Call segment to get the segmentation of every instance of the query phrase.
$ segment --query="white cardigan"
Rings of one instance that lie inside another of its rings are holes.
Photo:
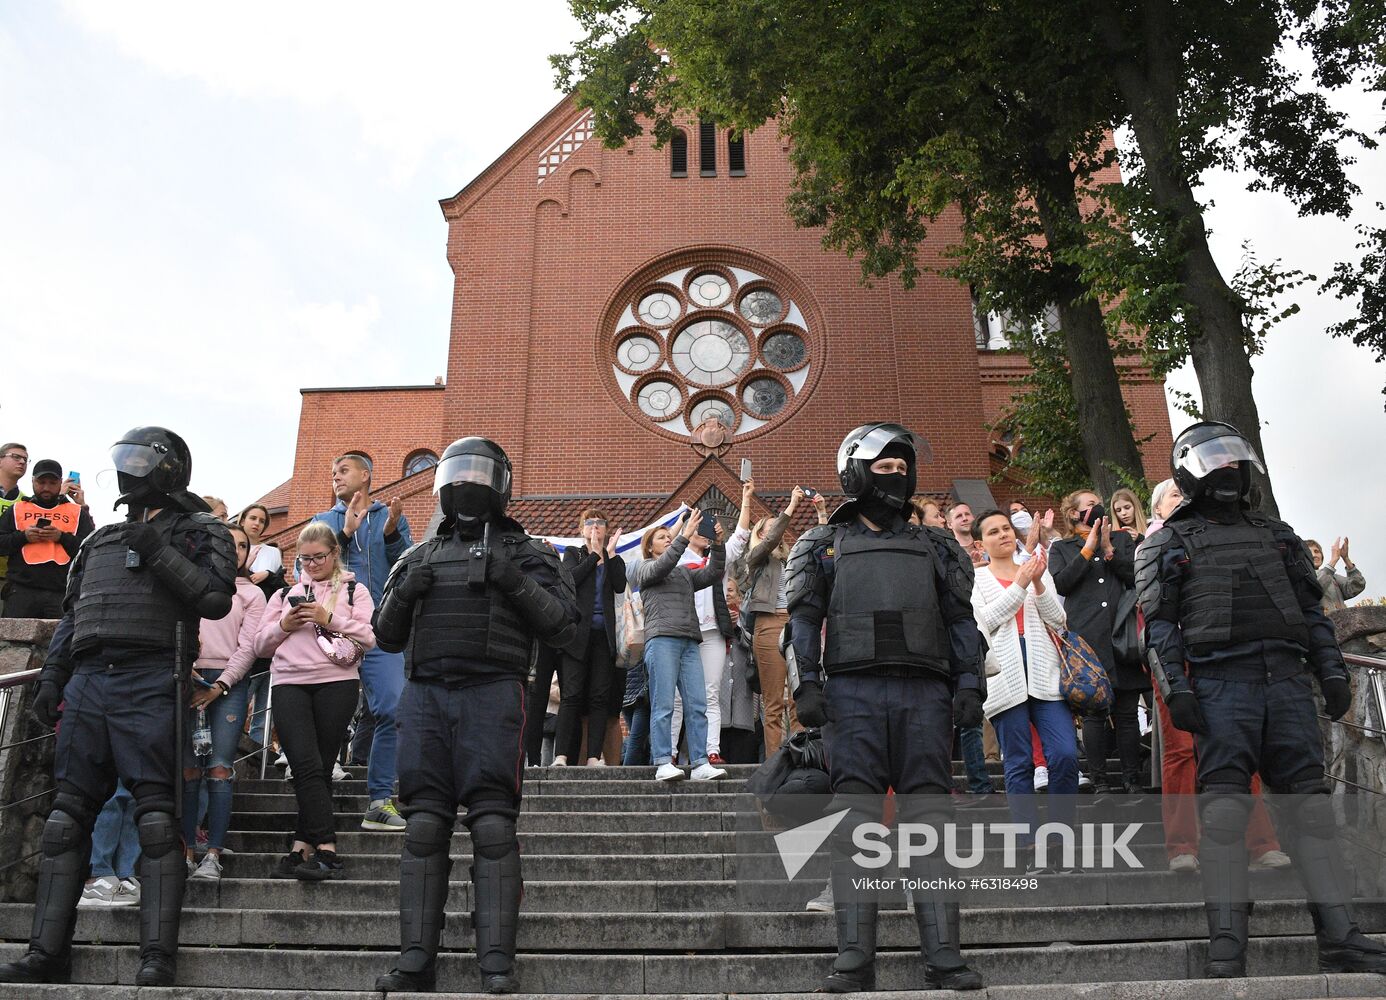
[[[976,571],[972,600],[975,618],[990,647],[986,657],[988,695],[982,708],[988,719],[1031,698],[1047,701],[1058,701],[1060,664],[1057,651],[1045,628],[1045,624],[1061,631],[1066,625],[1065,611],[1057,597],[1053,579],[1046,569],[1042,577],[1044,592],[1037,596],[1030,587],[1006,586],[999,582],[987,566]],[[1022,658],[1016,617],[1023,603],[1028,671]]]

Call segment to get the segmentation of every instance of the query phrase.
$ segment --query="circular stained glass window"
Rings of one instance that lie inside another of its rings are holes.
[[[708,272],[694,277],[689,286],[689,296],[693,303],[702,307],[714,307],[722,305],[730,299],[731,287],[726,278],[719,274]]]
[[[778,380],[770,378],[757,378],[746,385],[742,395],[743,405],[751,412],[758,416],[768,418],[779,412],[788,403],[788,395],[786,389]]]
[[[674,364],[678,371],[691,381],[703,385],[717,385],[730,381],[746,369],[751,359],[751,348],[747,337],[731,323],[718,320],[703,320],[686,326],[674,340],[671,352]]]
[[[709,397],[700,401],[693,406],[689,414],[688,421],[690,428],[695,429],[701,425],[710,415],[718,418],[722,424],[730,430],[734,429],[736,424],[736,417],[730,401],[721,397]]]
[[[648,383],[641,388],[637,398],[638,404],[643,412],[657,419],[668,418],[678,411],[682,403],[682,396],[678,387],[668,381],[656,380]]]
[[[638,304],[638,314],[642,321],[654,326],[667,326],[677,319],[681,311],[681,304],[678,298],[668,292],[655,292],[643,297]]]
[[[617,350],[618,361],[626,370],[634,372],[644,372],[657,366],[659,362],[660,350],[658,343],[650,337],[642,335],[634,335],[622,340]]]
[[[754,325],[763,326],[778,320],[783,310],[783,305],[779,296],[769,289],[756,289],[743,296],[740,302],[739,311],[746,320]]]
[[[772,335],[765,340],[762,346],[762,352],[767,363],[774,368],[787,371],[799,368],[806,361],[807,349],[802,337],[794,333],[780,332]]]

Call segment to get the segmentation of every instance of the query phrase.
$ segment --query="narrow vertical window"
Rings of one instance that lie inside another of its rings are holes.
[[[730,176],[745,176],[746,172],[745,149],[745,138],[744,133],[734,133],[728,132],[728,167]]]
[[[687,134],[681,129],[675,129],[670,141],[671,177],[686,177],[688,168],[688,141]]]
[[[701,121],[699,125],[700,157],[700,175],[706,177],[716,176],[716,134],[715,123],[708,121]]]

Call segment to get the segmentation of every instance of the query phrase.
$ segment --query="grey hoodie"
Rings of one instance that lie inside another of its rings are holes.
[[[697,570],[678,565],[689,541],[680,533],[660,557],[640,561],[629,572],[629,586],[640,591],[645,617],[645,641],[657,637],[676,637],[701,642],[701,630],[694,595],[695,591],[714,585],[721,587],[724,573],[725,547],[715,541],[710,547],[707,565]]]

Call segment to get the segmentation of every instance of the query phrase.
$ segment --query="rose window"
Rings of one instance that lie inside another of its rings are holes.
[[[818,341],[808,324],[791,282],[751,256],[728,250],[728,259],[680,269],[655,265],[633,278],[614,300],[608,315],[606,364],[620,394],[636,415],[682,438],[712,417],[740,435],[781,420],[796,410],[816,373]]]

